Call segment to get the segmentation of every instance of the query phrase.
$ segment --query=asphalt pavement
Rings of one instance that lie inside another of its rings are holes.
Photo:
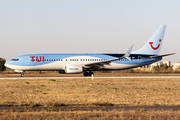
[[[9,111],[14,110],[25,111],[29,110],[30,111],[36,111],[45,110],[62,111],[79,111],[77,110],[86,111],[91,111],[95,110],[100,111],[98,110],[104,111],[121,110],[127,111],[130,110],[141,110],[145,111],[154,110],[156,111],[161,110],[169,110],[176,111],[180,110],[180,106],[103,106],[93,107],[95,106],[88,107],[90,106],[86,107],[75,107],[63,106],[61,107],[0,107],[0,111],[8,110]]]

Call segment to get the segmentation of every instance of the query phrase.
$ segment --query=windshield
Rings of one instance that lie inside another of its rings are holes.
[[[13,59],[10,61],[18,61],[20,59]]]

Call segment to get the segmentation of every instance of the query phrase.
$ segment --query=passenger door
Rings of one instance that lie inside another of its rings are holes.
[[[30,63],[30,56],[25,56],[25,65],[29,65]]]
[[[140,56],[138,56],[138,64],[141,64],[142,62],[142,57]]]

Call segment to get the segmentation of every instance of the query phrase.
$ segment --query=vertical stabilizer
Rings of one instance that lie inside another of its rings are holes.
[[[133,51],[132,54],[146,54],[155,55],[159,55],[160,53],[163,41],[166,27],[166,25],[161,25],[158,29],[146,43],[142,48],[136,51]]]

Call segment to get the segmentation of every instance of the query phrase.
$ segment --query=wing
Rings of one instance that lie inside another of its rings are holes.
[[[117,58],[103,61],[96,62],[92,63],[84,64],[84,67],[100,67],[106,65],[108,65],[113,61],[119,60],[125,58],[131,61],[131,59],[129,58],[131,51],[133,47],[132,45],[127,52],[126,52],[124,56]]]

